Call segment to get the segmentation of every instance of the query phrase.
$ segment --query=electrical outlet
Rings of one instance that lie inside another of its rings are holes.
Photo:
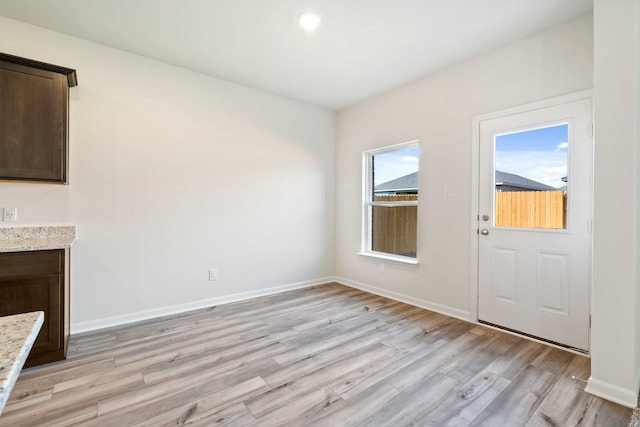
[[[209,281],[217,281],[218,277],[218,274],[217,269],[210,269],[209,272]]]
[[[17,220],[17,208],[4,208],[3,213],[3,221],[12,222],[16,222]]]

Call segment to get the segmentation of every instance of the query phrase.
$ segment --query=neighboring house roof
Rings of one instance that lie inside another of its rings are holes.
[[[553,191],[558,189],[522,176],[510,173],[500,171],[496,171],[495,181],[497,186],[515,187],[527,190],[544,191]],[[378,193],[407,192],[417,191],[419,172],[416,172],[385,182],[375,186],[374,192]]]
[[[516,187],[529,190],[545,191],[554,190],[558,189],[542,183],[514,174],[500,171],[496,171],[495,181],[497,186],[503,186]]]
[[[377,193],[382,192],[404,192],[417,191],[418,185],[418,176],[419,172],[415,172],[383,183],[376,185],[373,191]]]

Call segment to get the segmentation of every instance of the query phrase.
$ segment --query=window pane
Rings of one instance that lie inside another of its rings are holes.
[[[370,250],[385,253],[416,258],[417,246],[417,218],[419,149],[415,146],[390,151],[382,152],[371,157],[370,181],[373,206],[370,209]]]
[[[567,180],[568,124],[552,126],[495,136],[495,210],[494,217],[496,226],[559,229],[566,229],[567,189]]]
[[[392,207],[380,206],[374,206],[372,209],[372,250],[374,251],[416,258],[417,246],[416,242],[417,238],[417,206],[396,206]]]
[[[387,152],[373,156],[372,165],[372,181],[375,196],[384,195],[411,194],[418,195],[418,166],[419,152],[417,147],[403,149]]]

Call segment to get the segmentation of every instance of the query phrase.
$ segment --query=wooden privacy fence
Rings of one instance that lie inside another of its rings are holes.
[[[417,249],[417,206],[396,206],[392,207],[374,206],[372,214],[372,250],[388,253],[415,257]],[[400,195],[380,195],[374,196],[374,201],[394,202],[395,201],[418,201],[418,194],[402,194]]]
[[[504,192],[496,192],[496,226],[524,227],[562,229],[566,227],[566,191],[559,190],[557,191],[526,191]]]

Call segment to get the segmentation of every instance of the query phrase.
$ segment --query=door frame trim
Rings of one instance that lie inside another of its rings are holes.
[[[534,102],[472,117],[471,166],[471,194],[470,239],[471,246],[470,255],[470,304],[469,311],[470,321],[478,323],[479,301],[479,221],[479,203],[480,137],[480,125],[482,121],[490,120],[546,108],[587,98],[593,100],[593,90],[589,89],[577,92]],[[592,134],[591,143],[591,176],[589,185],[590,191],[590,209],[589,216],[593,219],[593,160],[594,139]],[[592,262],[590,262],[589,283],[592,284]],[[591,121],[593,124],[593,106],[591,107]],[[591,312],[591,301],[589,296],[589,312]],[[591,249],[593,244],[591,235],[590,244]],[[591,288],[588,293],[591,295]]]

